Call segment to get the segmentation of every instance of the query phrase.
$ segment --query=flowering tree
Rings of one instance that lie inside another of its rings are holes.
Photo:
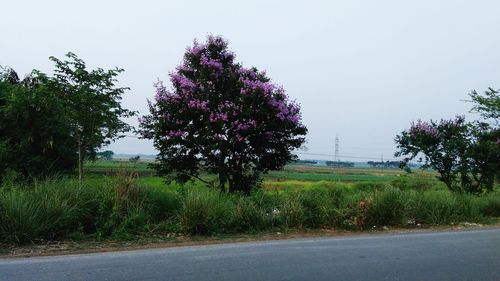
[[[463,116],[458,116],[454,119],[427,122],[419,120],[411,125],[410,129],[401,133],[395,140],[399,149],[394,156],[408,156],[402,161],[403,166],[416,157],[423,155],[424,168],[429,167],[435,169],[440,175],[440,180],[444,182],[451,191],[474,193],[479,193],[493,188],[495,177],[498,173],[499,167],[499,131],[491,128],[485,123],[468,123]]]
[[[144,138],[153,139],[158,152],[156,170],[169,180],[184,182],[196,178],[225,191],[228,182],[228,192],[248,192],[257,181],[261,173],[280,168],[288,162],[298,158],[290,152],[304,144],[307,129],[301,122],[300,107],[294,102],[289,100],[283,89],[270,82],[265,73],[253,68],[246,68],[234,61],[235,55],[227,49],[227,42],[221,37],[209,36],[206,43],[202,44],[195,41],[193,46],[187,49],[182,63],[170,76],[173,89],[168,91],[162,82],[156,83],[156,92],[155,101],[150,104],[150,115],[140,118],[140,132]],[[201,171],[218,174],[218,180],[209,182],[199,177]]]

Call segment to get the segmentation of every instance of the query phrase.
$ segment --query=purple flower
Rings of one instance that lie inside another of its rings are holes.
[[[177,73],[171,73],[170,76],[171,80],[174,85],[180,89],[185,93],[193,93],[196,88],[196,84],[188,78],[184,76]]]
[[[183,132],[179,130],[174,130],[176,131],[170,131],[168,132],[168,136],[172,138],[176,137],[180,137],[183,136],[184,132]]]
[[[433,126],[427,122],[423,121],[419,119],[416,123],[412,123],[410,130],[411,137],[415,137],[420,134],[424,134],[434,138],[437,138],[439,135],[439,131]]]
[[[222,63],[214,59],[210,59],[203,55],[200,60],[200,63],[205,66],[209,68],[213,69],[216,75],[220,75],[222,73],[223,69]]]

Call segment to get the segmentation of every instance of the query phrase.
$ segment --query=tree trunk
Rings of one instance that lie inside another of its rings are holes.
[[[220,193],[224,193],[225,191],[225,184],[227,180],[227,178],[226,176],[223,172],[219,172],[219,185]]]
[[[83,188],[83,166],[82,145],[81,140],[82,139],[78,138],[78,163],[79,181],[79,190],[81,191]]]
[[[233,193],[234,191],[234,183],[233,179],[229,178],[228,180],[229,188],[228,186],[228,191],[229,193]]]

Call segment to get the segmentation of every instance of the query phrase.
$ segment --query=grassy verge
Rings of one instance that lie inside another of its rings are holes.
[[[154,237],[195,237],[199,235],[213,237],[228,235],[256,235],[267,233],[329,229],[352,231],[369,230],[386,226],[402,228],[413,228],[429,225],[448,225],[466,222],[471,223],[486,223],[500,216],[500,191],[480,196],[451,194],[436,182],[427,179],[402,177],[389,183],[371,182],[346,183],[327,181],[300,182],[296,181],[264,181],[264,187],[249,196],[221,194],[217,191],[207,189],[197,182],[183,186],[175,184],[166,185],[156,178],[134,178],[123,176],[103,177],[94,177],[87,180],[84,190],[79,193],[77,182],[72,179],[62,179],[33,183],[29,185],[7,184],[1,187],[0,200],[0,243],[6,247],[30,244],[44,244],[48,241],[137,241]]]

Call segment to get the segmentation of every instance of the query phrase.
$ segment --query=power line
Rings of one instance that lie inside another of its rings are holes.
[[[299,152],[294,152],[297,154],[305,155],[318,156],[333,157],[337,162],[340,161],[340,158],[357,159],[365,159],[376,160],[380,160],[380,157],[360,156],[340,155],[339,150],[339,141],[338,134],[335,139],[335,153],[334,155],[330,154],[317,153]],[[123,135],[123,137],[131,138],[140,139],[140,136],[134,135]],[[387,161],[399,161],[399,159],[384,159]]]
[[[380,158],[378,157],[372,157],[366,156],[368,157],[358,156],[354,156],[340,155],[338,156],[343,158],[360,159],[365,159],[376,160],[380,160]],[[300,152],[294,152],[297,154],[307,155],[316,156],[335,157],[335,155],[329,154],[314,153]],[[398,159],[385,159],[388,161],[401,161]]]

